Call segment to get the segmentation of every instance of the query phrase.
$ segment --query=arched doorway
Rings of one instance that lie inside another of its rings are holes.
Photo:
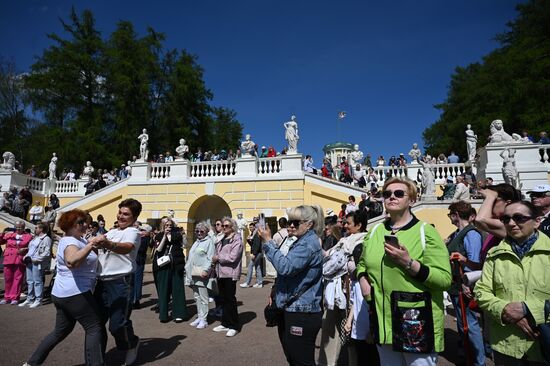
[[[187,233],[188,247],[190,247],[194,241],[194,227],[197,222],[210,220],[213,225],[215,219],[227,216],[232,217],[231,210],[227,203],[221,197],[214,195],[206,195],[198,198],[190,207],[188,216]]]

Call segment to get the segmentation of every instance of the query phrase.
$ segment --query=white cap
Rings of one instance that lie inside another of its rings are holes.
[[[540,185],[535,185],[531,190],[527,191],[527,194],[534,193],[540,193],[549,192],[550,190],[550,184],[538,184]]]
[[[331,209],[327,209],[326,212],[326,216],[332,216],[334,215],[334,211]]]

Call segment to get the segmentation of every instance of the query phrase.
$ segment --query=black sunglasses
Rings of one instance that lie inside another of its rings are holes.
[[[403,198],[405,195],[406,194],[404,190],[399,190],[391,191],[387,190],[382,193],[384,199],[389,199],[392,195],[392,194],[397,198]]]
[[[522,224],[532,219],[534,219],[534,217],[530,216],[526,216],[519,214],[515,214],[511,216],[505,215],[500,218],[500,221],[505,224],[507,224],[513,219],[516,224]]]
[[[228,224],[223,224],[222,227],[225,228],[229,228],[232,226]]]
[[[77,220],[76,223],[77,225],[81,225],[85,223],[87,221],[83,219],[79,219],[81,220]]]
[[[531,198],[543,198],[549,195],[550,192],[531,192],[530,195]]]
[[[301,223],[306,221],[303,220],[288,220],[288,226],[294,226],[296,229],[300,224]]]

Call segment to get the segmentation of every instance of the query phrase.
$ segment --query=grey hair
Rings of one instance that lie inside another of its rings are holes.
[[[229,221],[231,225],[233,232],[237,233],[238,231],[238,226],[236,220],[228,216],[226,216],[221,219],[222,221],[222,223],[226,221]]]
[[[210,225],[206,222],[208,221],[201,221],[195,225],[195,230],[199,229],[203,229],[207,234],[211,229]]]
[[[21,225],[25,228],[26,226],[25,222],[21,220],[17,220],[16,222],[15,220],[14,226]]]
[[[289,220],[295,219],[311,221],[313,225],[312,228],[319,237],[322,235],[324,228],[324,220],[323,209],[318,205],[301,205],[296,207],[288,209],[287,213]]]

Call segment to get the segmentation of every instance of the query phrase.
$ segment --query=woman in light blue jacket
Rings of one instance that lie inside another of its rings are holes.
[[[277,278],[275,286],[275,301],[278,308],[284,309],[284,320],[279,326],[279,337],[287,360],[290,365],[315,365],[315,341],[322,324],[321,302],[322,298],[322,268],[323,258],[320,237],[324,227],[324,220],[322,207],[316,206],[303,205],[288,210],[288,226],[294,231],[297,238],[285,255],[271,238],[271,233],[268,227],[264,229],[259,228],[259,234],[265,243],[263,247],[266,257],[273,265],[277,272]]]
[[[28,306],[31,308],[35,308],[41,305],[44,285],[43,280],[45,271],[50,266],[52,239],[48,236],[49,224],[42,222],[38,222],[35,227],[35,237],[29,244],[29,249],[24,258],[26,269],[26,276],[28,287],[28,296],[24,303],[19,304],[20,307]]]
[[[215,251],[215,245],[212,237],[208,235],[209,229],[209,225],[204,222],[199,222],[195,228],[195,235],[197,239],[190,249],[185,267],[185,284],[191,287],[193,291],[197,306],[197,317],[190,325],[202,330],[208,326],[207,319],[209,299],[208,292],[214,279],[210,278],[210,274],[212,263],[212,257]]]

